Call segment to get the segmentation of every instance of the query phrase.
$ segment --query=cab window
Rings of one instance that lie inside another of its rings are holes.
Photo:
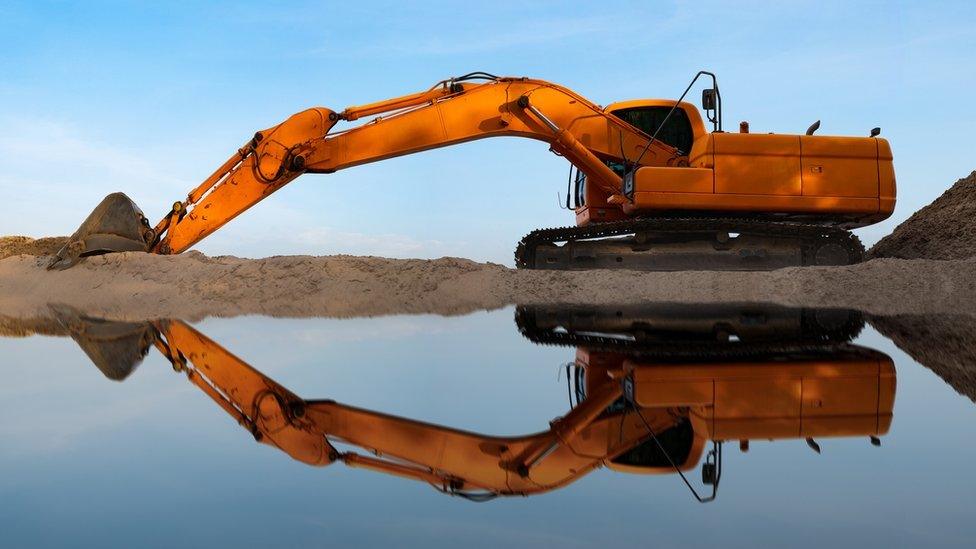
[[[666,124],[657,135],[657,139],[679,150],[686,155],[690,152],[694,139],[691,124],[686,112],[680,108],[676,108],[668,119]],[[658,130],[671,108],[670,106],[653,106],[649,107],[637,107],[613,111],[612,114],[622,119],[647,134],[652,136]]]
[[[649,439],[611,460],[614,464],[655,468],[669,467],[672,459],[679,466],[683,465],[689,458],[694,441],[694,430],[688,418],[684,418],[674,426],[665,430],[657,435],[657,443],[653,439]]]

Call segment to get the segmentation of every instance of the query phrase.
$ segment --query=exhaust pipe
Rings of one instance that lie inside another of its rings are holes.
[[[60,250],[48,265],[48,270],[64,270],[76,264],[85,257],[115,252],[132,251],[148,252],[156,237],[155,232],[150,226],[148,220],[132,200],[122,192],[107,195]]]

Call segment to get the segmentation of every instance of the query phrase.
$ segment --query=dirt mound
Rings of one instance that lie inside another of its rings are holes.
[[[949,260],[966,259],[976,256],[976,170],[967,177],[959,180],[941,196],[929,205],[921,209],[900,225],[888,236],[879,241],[868,253],[869,258],[887,257],[892,258]]]
[[[8,236],[6,237],[0,237],[0,259],[18,255],[49,256],[55,255],[65,243],[69,237],[49,237],[37,239],[23,236]]]
[[[958,392],[976,402],[976,318],[968,315],[900,315],[888,317],[875,317],[870,319],[871,325],[915,360],[935,373]]]
[[[176,256],[124,253],[93,257],[66,271],[45,271],[46,259],[22,256],[0,260],[0,312],[19,318],[42,315],[50,303],[68,305],[93,316],[124,320],[163,318],[199,319],[208,316],[231,316],[249,314],[296,317],[342,317],[429,313],[451,315],[521,304],[561,303],[722,302],[768,302],[799,306],[855,307],[874,314],[927,313],[976,309],[976,261],[914,261],[883,259],[846,267],[790,268],[767,272],[516,271],[497,264],[479,263],[465,259],[407,260],[344,256],[286,256],[257,259],[211,257],[192,252]]]

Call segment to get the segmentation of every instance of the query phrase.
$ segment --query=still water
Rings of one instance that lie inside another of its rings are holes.
[[[761,305],[683,307],[653,304],[640,307],[522,307],[460,317],[400,316],[366,319],[272,319],[260,317],[126,324],[103,323],[65,310],[54,320],[23,328],[49,335],[0,338],[0,547],[73,546],[539,546],[584,547],[623,544],[645,546],[971,546],[974,535],[976,406],[929,369],[913,360],[852,311],[795,310]]]

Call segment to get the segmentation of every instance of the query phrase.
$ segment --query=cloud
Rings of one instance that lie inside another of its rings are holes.
[[[71,233],[103,196],[111,192],[122,191],[130,195],[151,218],[162,204],[169,205],[177,197],[183,196],[191,184],[172,175],[167,166],[170,161],[167,156],[138,149],[128,144],[102,140],[65,122],[38,116],[7,116],[0,119],[4,131],[0,138],[0,156],[5,160],[0,166],[0,189],[8,198],[4,216],[0,221],[0,234],[25,234],[44,236]]]
[[[374,342],[381,341],[394,341],[438,334],[455,333],[460,329],[454,319],[438,317],[426,317],[398,316],[366,319],[347,319],[329,322],[324,325],[305,323],[286,333],[283,338],[292,344],[296,343],[316,347],[326,347],[338,344],[358,343],[364,341]]]
[[[161,168],[161,160],[150,160],[143,154],[131,148],[97,140],[64,122],[42,118],[23,117],[4,120],[2,124],[6,131],[0,136],[0,152],[6,160],[3,169],[5,173],[42,175],[42,179],[51,180],[54,175],[64,187],[76,186],[76,181],[60,174],[97,173],[101,178],[165,185],[179,184],[179,180],[166,174]]]
[[[329,250],[329,253],[342,253],[375,255],[387,257],[441,257],[448,247],[444,242],[437,240],[419,240],[406,235],[391,233],[372,234],[341,231],[326,227],[316,227],[296,234],[294,239],[306,249]]]
[[[247,213],[246,223],[231,222],[194,247],[209,255],[231,255],[239,257],[263,257],[269,255],[333,255],[344,254],[361,256],[368,255],[392,258],[434,258],[464,255],[470,246],[466,241],[445,241],[433,239],[423,239],[395,232],[366,232],[341,230],[327,226],[319,225],[320,221],[305,209],[297,208],[283,200],[267,200]]]
[[[16,413],[7,416],[0,426],[0,436],[4,441],[4,458],[19,458],[64,452],[92,438],[140,422],[169,405],[177,395],[193,393],[192,386],[181,384],[135,398],[127,398],[124,393],[106,393],[106,398],[100,401],[78,397],[67,392],[66,388],[46,387],[48,396],[60,394],[58,401],[63,406],[53,407],[21,408],[29,417],[18,418]],[[104,390],[105,379],[82,381],[85,388]],[[66,407],[71,409],[70,417],[66,418],[64,411]],[[78,391],[77,384],[73,390]]]

